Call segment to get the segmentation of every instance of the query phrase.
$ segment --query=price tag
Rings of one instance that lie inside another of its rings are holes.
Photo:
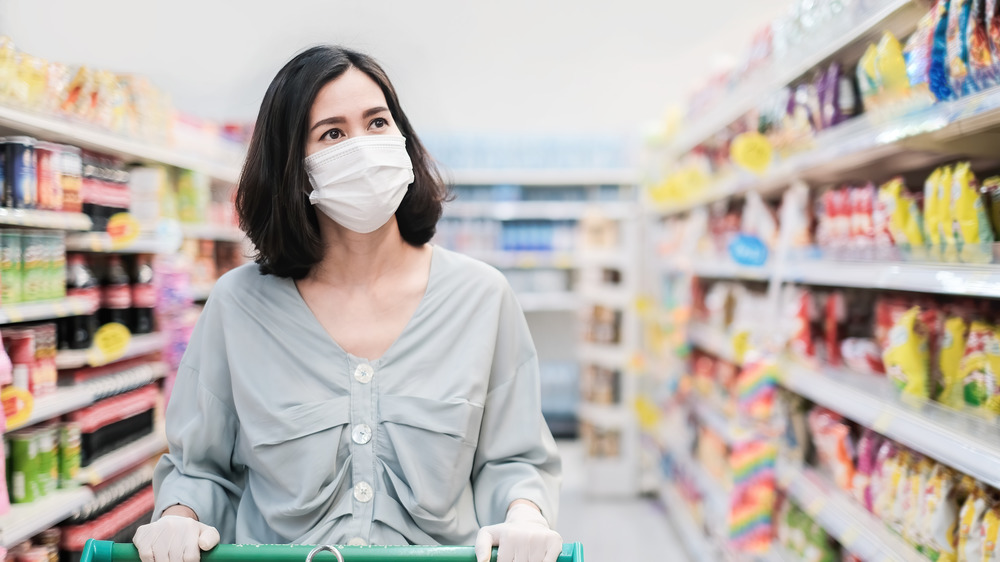
[[[819,514],[825,506],[826,502],[826,498],[822,497],[817,497],[810,501],[806,506],[806,511],[811,517],[815,519]]]
[[[9,309],[6,309],[3,311],[6,315],[10,323],[16,323],[24,321],[24,315],[22,311],[15,306]]]
[[[555,267],[559,269],[571,269],[573,266],[573,261],[571,256],[567,254],[558,254],[555,259]]]
[[[887,411],[882,411],[874,421],[872,425],[873,430],[879,433],[885,434],[889,427],[893,419],[892,415]]]
[[[741,331],[734,335],[732,339],[732,346],[734,358],[736,364],[742,364],[749,349],[749,332],[745,331]]]
[[[734,163],[754,173],[761,175],[767,170],[771,163],[773,155],[773,149],[768,139],[760,133],[754,131],[741,134],[734,138],[731,147],[731,157]]]
[[[109,323],[101,327],[94,335],[94,343],[88,355],[91,365],[102,365],[119,359],[125,355],[131,339],[131,334],[127,327],[119,323]]]
[[[107,232],[111,240],[111,249],[115,250],[125,248],[131,245],[139,237],[140,226],[138,222],[130,213],[118,213],[110,217],[107,227]]]
[[[68,315],[68,311],[66,306],[60,302],[55,302],[52,306],[54,312],[57,317],[64,317]]]
[[[855,545],[860,536],[859,531],[854,527],[848,527],[838,538],[840,543],[849,550]]]
[[[25,389],[12,386],[7,386],[0,393],[0,400],[6,419],[7,428],[19,427],[27,422],[33,410],[33,396]]]
[[[516,260],[516,264],[518,268],[531,269],[536,268],[538,264],[538,261],[536,256],[532,254],[521,254]]]
[[[731,258],[739,265],[755,267],[763,266],[766,262],[768,257],[768,249],[765,243],[757,237],[742,234],[735,237],[730,243],[728,247]]]

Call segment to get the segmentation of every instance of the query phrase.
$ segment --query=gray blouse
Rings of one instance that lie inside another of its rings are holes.
[[[155,470],[156,516],[174,503],[191,507],[202,521],[219,529],[223,543],[378,544],[472,545],[479,527],[502,522],[510,502],[523,498],[538,504],[551,526],[556,522],[561,465],[555,444],[541,414],[538,361],[525,318],[509,285],[498,270],[464,256],[434,246],[427,291],[404,331],[381,358],[373,361],[347,354],[327,333],[300,296],[293,280],[261,275],[256,265],[242,266],[219,279],[197,325],[177,375],[167,411],[168,454],[162,457]]]

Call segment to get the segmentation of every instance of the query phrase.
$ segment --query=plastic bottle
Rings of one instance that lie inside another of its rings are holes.
[[[114,322],[123,324],[131,329],[130,310],[132,301],[131,294],[130,279],[123,264],[120,256],[110,256],[103,286],[101,292],[101,325]]]
[[[144,334],[151,333],[154,329],[154,310],[156,302],[156,294],[153,284],[153,271],[151,255],[141,255],[136,257],[136,264],[131,289],[132,311],[132,333],[137,334]]]
[[[85,349],[90,347],[98,324],[97,311],[101,301],[101,292],[97,279],[87,264],[85,256],[81,254],[70,254],[67,259],[66,280],[67,296],[87,299],[91,304],[90,308],[94,313],[87,315],[71,317],[66,320],[63,342],[63,346],[72,349]]]

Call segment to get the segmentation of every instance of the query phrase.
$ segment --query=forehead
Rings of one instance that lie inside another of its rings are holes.
[[[331,117],[348,117],[374,107],[386,106],[386,99],[379,85],[370,77],[362,71],[351,67],[340,76],[324,85],[317,95],[311,110],[311,116],[313,121]]]

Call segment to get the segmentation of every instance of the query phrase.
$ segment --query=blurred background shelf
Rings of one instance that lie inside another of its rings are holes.
[[[92,221],[88,216],[82,213],[75,213],[55,211],[0,208],[0,225],[5,225],[73,231],[89,231],[92,227]]]
[[[92,314],[96,311],[94,304],[89,299],[80,297],[67,297],[63,299],[4,305],[0,309],[0,324],[5,324],[45,320]]]
[[[70,369],[88,366],[99,366],[114,362],[121,361],[157,352],[163,349],[168,341],[166,335],[161,333],[152,333],[132,336],[124,355],[111,361],[106,360],[92,354],[91,350],[65,350],[59,351],[56,357],[56,365],[58,369]]]
[[[38,501],[26,504],[16,504],[11,506],[10,512],[0,517],[0,546],[9,549],[71,516],[76,511],[81,508],[93,499],[94,495],[89,487],[82,487],[60,490]]]

